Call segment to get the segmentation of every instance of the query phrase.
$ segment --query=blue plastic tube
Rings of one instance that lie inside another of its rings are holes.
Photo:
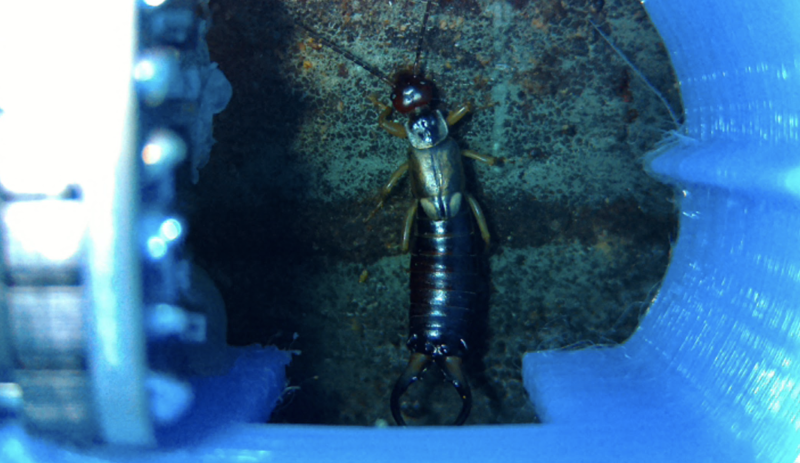
[[[506,462],[510,461],[719,462],[800,462],[800,155],[800,3],[796,0],[747,1],[721,0],[648,0],[645,5],[665,41],[683,90],[686,125],[648,159],[648,170],[680,191],[680,232],[664,284],[636,334],[624,345],[614,348],[528,354],[524,360],[524,380],[545,422],[539,425],[451,428],[375,429],[255,425],[232,425],[202,442],[179,451],[167,450],[146,454],[96,454],[101,460],[175,462],[203,461],[352,462]],[[48,461],[88,461],[70,451],[47,450],[14,429],[6,431],[0,444],[0,457],[46,455]]]

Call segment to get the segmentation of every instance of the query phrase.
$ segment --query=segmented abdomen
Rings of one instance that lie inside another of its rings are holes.
[[[479,251],[473,231],[473,220],[468,207],[462,209],[450,220],[433,221],[420,209],[417,214],[416,222],[417,232],[412,248],[410,274],[410,331],[408,346],[412,351],[432,355],[463,355],[466,350],[466,340],[471,313],[474,309],[480,289]]]

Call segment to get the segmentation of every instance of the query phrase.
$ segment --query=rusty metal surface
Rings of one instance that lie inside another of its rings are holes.
[[[390,136],[377,126],[378,109],[367,98],[371,93],[387,103],[388,86],[292,24],[297,18],[386,73],[413,62],[424,1],[288,1],[224,0],[211,3],[215,23],[208,37],[211,54],[234,86],[230,107],[215,120],[216,145],[196,187],[183,189],[181,199],[191,218],[190,244],[197,259],[219,286],[228,307],[230,341],[235,344],[270,343],[300,351],[289,370],[291,392],[273,419],[286,422],[368,425],[393,424],[387,403],[393,382],[407,361],[408,257],[399,253],[403,217],[411,197],[405,180],[374,219],[364,224],[382,184],[406,156],[407,142]],[[532,350],[621,342],[631,334],[665,271],[677,222],[670,189],[645,176],[640,157],[675,126],[664,106],[591,27],[594,20],[680,113],[679,93],[667,54],[638,1],[608,0],[599,12],[596,3],[579,0],[552,1],[444,0],[435,5],[425,38],[423,61],[442,91],[443,106],[452,109],[468,99],[477,109],[456,126],[453,135],[461,147],[503,158],[503,165],[489,168],[467,161],[470,187],[485,210],[494,242],[489,251],[491,295],[485,341],[467,368],[476,399],[468,424],[529,422],[536,419],[520,381],[521,355]],[[446,422],[458,406],[458,397],[433,373],[415,398],[428,424]]]

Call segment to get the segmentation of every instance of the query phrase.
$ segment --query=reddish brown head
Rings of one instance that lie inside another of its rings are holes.
[[[433,82],[427,79],[422,75],[418,75],[412,71],[402,71],[395,76],[391,97],[394,108],[401,114],[408,114],[415,110],[429,105],[435,97],[435,86]]]

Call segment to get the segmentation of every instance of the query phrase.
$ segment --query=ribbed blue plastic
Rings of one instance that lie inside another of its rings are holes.
[[[645,4],[671,55],[681,86],[686,112],[686,126],[667,140],[665,147],[647,158],[650,173],[676,186],[680,192],[680,233],[663,287],[635,336],[622,347],[606,350],[528,355],[525,359],[525,383],[548,422],[590,426],[605,422],[608,434],[627,433],[631,440],[650,443],[650,456],[681,461],[800,461],[800,187],[800,2],[790,0],[763,2],[731,1],[657,0]],[[648,453],[627,453],[622,461],[644,461]],[[609,461],[612,456],[592,448],[593,461]]]
[[[117,453],[101,455],[103,460],[173,462],[207,461],[290,462],[342,461],[435,462],[549,461],[554,462],[707,462],[800,462],[800,165],[800,3],[796,0],[747,1],[721,0],[650,0],[645,5],[666,43],[682,86],[686,115],[686,127],[648,161],[649,171],[682,191],[680,232],[666,279],[639,331],[625,345],[616,348],[529,354],[524,359],[524,381],[545,422],[528,426],[404,429],[375,429],[238,425],[226,427],[197,446],[142,455]],[[88,461],[79,454],[50,448],[46,453],[17,429],[7,429],[0,441],[0,457],[46,455],[47,461]]]
[[[800,461],[800,202],[800,27],[800,2],[790,0],[763,2],[660,0],[645,3],[669,50],[682,87],[686,116],[685,127],[647,160],[649,172],[680,189],[680,234],[663,287],[635,336],[622,347],[606,350],[528,355],[525,360],[526,385],[549,422],[575,425],[606,422],[608,434],[628,433],[631,440],[650,442],[651,455],[683,461]],[[623,461],[643,461],[647,454],[627,454]],[[593,460],[608,461],[611,455],[592,452]]]

